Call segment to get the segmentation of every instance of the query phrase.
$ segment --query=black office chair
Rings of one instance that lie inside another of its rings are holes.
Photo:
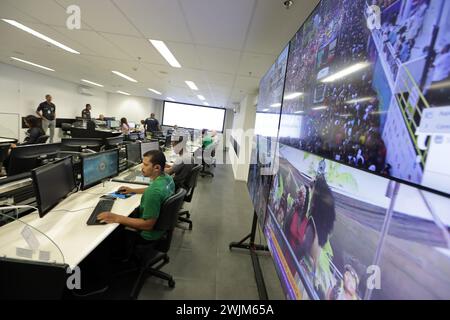
[[[47,143],[47,142],[50,137],[48,135],[44,135],[40,137],[36,140],[36,144],[43,144]]]
[[[207,168],[212,166],[213,165],[215,161],[214,157],[216,148],[217,148],[218,142],[214,142],[203,150],[202,155],[202,170],[199,174],[203,177],[208,176],[214,177],[214,174],[210,171],[207,170]]]
[[[131,293],[131,298],[136,299],[139,293],[145,279],[149,276],[155,276],[164,280],[167,280],[170,288],[175,288],[175,282],[172,276],[159,270],[171,261],[167,253],[169,251],[172,239],[172,235],[178,220],[178,213],[182,206],[185,197],[187,193],[185,189],[180,188],[177,193],[165,201],[162,206],[159,217],[154,227],[154,230],[165,231],[165,235],[158,241],[150,245],[140,245],[136,246],[134,254],[139,262],[139,274],[136,280]]]
[[[198,177],[199,173],[201,172],[202,166],[203,165],[197,165],[192,169],[189,177],[188,178],[188,182],[186,183],[187,193],[185,199],[184,197],[184,202],[186,202],[190,203],[192,200],[195,189],[197,185]],[[191,220],[190,219],[190,212],[187,210],[179,213],[178,221],[186,223],[189,225],[189,230],[193,230],[193,224]]]
[[[63,132],[64,139],[65,138],[71,137],[71,134],[72,124],[68,123],[62,123],[61,125],[61,129]]]

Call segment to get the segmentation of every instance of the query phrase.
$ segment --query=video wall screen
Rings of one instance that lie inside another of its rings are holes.
[[[266,224],[264,232],[278,272],[287,299],[361,300],[370,299],[450,299],[450,211],[450,198],[429,193],[401,183],[397,197],[392,194],[392,181],[283,145],[280,148],[280,165],[278,173],[273,179],[268,204]],[[389,213],[390,204],[394,203],[393,212]],[[387,232],[383,234],[384,224]]]
[[[164,104],[163,125],[174,127],[175,125],[182,128],[187,128],[200,130],[204,129],[215,130],[219,132],[223,132],[224,128],[225,114],[226,110],[218,108],[206,107],[195,105],[177,103],[165,101]]]
[[[387,1],[345,0],[322,0],[292,40],[290,46],[280,128],[280,143],[370,172],[450,194],[450,166],[443,164],[442,159],[450,159],[450,1],[436,0],[391,0]],[[292,116],[297,116],[297,130],[282,130],[293,125]],[[376,11],[373,6],[378,6],[380,13],[378,25]]]
[[[277,142],[280,118],[284,84],[289,47],[288,45],[280,55],[262,79],[260,85],[255,124],[255,134],[253,142],[251,161],[248,182],[248,188],[257,216],[262,227],[264,225],[270,184],[274,169],[276,156]]]

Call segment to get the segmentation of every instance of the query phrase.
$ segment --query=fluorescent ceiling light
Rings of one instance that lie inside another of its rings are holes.
[[[197,96],[199,100],[205,101],[206,99],[203,95],[199,95]]]
[[[181,66],[175,57],[163,41],[156,40],[152,40],[150,39],[151,44],[154,46],[163,57],[172,67],[177,68],[181,68]]]
[[[303,95],[303,93],[301,92],[295,92],[293,93],[292,93],[288,95],[287,95],[283,98],[286,100],[292,100],[297,98]]]
[[[265,109],[261,111],[266,112],[270,111],[270,109],[269,109]]]
[[[297,114],[302,114],[304,112],[302,111],[297,111],[293,113]]]
[[[111,72],[119,76],[132,82],[137,83],[138,81],[128,76],[117,71],[113,71]]]
[[[322,82],[327,83],[333,82],[340,79],[347,77],[349,75],[359,71],[369,66],[370,64],[365,62],[363,63],[358,63],[340,71],[322,80]]]
[[[148,90],[158,95],[161,95],[162,93],[156,90],[149,88],[148,89]]]
[[[185,81],[185,82],[189,87],[192,90],[197,91],[199,90],[195,83],[192,81]]]
[[[87,80],[83,79],[80,81],[82,81],[86,83],[94,85],[99,87],[103,87],[105,86],[100,84]]]
[[[211,105],[207,102],[202,103],[206,106],[210,106]]]
[[[117,93],[128,96],[130,96],[132,95],[126,92],[121,91],[117,91]]]
[[[272,104],[271,107],[276,108],[278,108],[282,106],[282,104],[280,103],[274,103],[276,104]]]
[[[174,102],[176,100],[171,97],[167,97],[167,99]]]
[[[374,97],[364,97],[362,98],[355,99],[351,100],[345,102],[351,104],[357,103],[370,101],[376,98]]]
[[[64,45],[59,42],[52,39],[18,22],[14,20],[2,19],[5,22],[11,25],[31,34],[34,36],[52,44],[62,49],[75,54],[80,54],[79,52]]]
[[[313,110],[321,110],[328,109],[328,106],[318,106],[320,107],[315,107],[311,109]]]
[[[40,65],[24,60],[14,57],[11,57],[11,59],[24,63],[30,65],[40,68],[45,70],[54,72],[56,70]]]

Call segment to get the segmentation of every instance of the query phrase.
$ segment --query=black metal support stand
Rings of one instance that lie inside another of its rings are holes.
[[[268,295],[258,257],[257,251],[267,251],[269,250],[267,246],[259,245],[255,244],[255,239],[257,224],[258,217],[255,211],[254,214],[251,233],[239,242],[234,242],[230,243],[229,248],[231,250],[234,248],[249,250],[251,257],[257,286],[260,300],[268,300]]]

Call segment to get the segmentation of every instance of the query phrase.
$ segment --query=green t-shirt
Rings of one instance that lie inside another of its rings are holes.
[[[207,136],[203,137],[203,148],[206,148],[213,143],[212,137],[209,135],[205,135]]]
[[[152,182],[150,186],[146,189],[141,199],[140,210],[140,217],[145,220],[154,219],[158,219],[160,212],[161,207],[165,200],[174,194],[175,189],[175,185],[172,177],[165,174],[160,176]],[[161,238],[165,231],[152,230],[154,231],[142,231],[141,236],[146,240],[157,240]]]

